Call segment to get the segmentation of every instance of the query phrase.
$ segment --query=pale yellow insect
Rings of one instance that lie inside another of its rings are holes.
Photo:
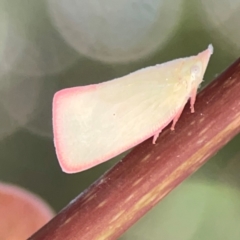
[[[93,85],[76,87],[62,90],[56,93],[53,100],[53,120],[54,140],[57,156],[63,171],[70,173],[82,171],[108,160],[117,155],[137,145],[152,136],[155,143],[161,130],[173,120],[172,129],[173,129],[185,105],[190,97],[191,112],[194,112],[194,104],[198,87],[202,80],[211,55],[213,51],[212,45],[209,45],[207,49],[195,56],[178,59],[142,69],[122,77],[102,83]]]

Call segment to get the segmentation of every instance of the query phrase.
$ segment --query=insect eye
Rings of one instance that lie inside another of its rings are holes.
[[[193,65],[195,66],[192,66],[191,71],[191,75],[193,80],[195,80],[200,76],[201,72],[201,66],[197,65]]]
[[[195,65],[191,68],[191,74],[194,75],[198,75],[200,71],[200,70],[199,66]]]

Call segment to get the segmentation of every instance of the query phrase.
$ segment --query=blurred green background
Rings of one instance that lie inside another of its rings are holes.
[[[201,0],[197,1],[179,0],[170,1],[156,0],[107,0],[103,1],[93,0],[47,0],[43,1],[31,0],[0,0],[0,181],[12,183],[23,187],[42,197],[57,211],[62,208],[112,166],[120,157],[81,173],[69,175],[62,172],[56,157],[53,142],[51,118],[52,97],[56,91],[63,88],[100,82],[122,76],[140,68],[178,58],[196,54],[207,48],[208,44],[213,43],[214,52],[207,70],[203,87],[218,75],[240,55],[240,0]],[[120,238],[124,240],[133,239],[142,240],[154,239],[176,240],[240,239],[240,173],[240,136],[238,136],[225,147],[196,173],[177,188]]]

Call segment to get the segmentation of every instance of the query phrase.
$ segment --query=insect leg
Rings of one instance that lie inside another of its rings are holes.
[[[181,115],[184,108],[184,106],[180,108],[176,114],[173,119],[173,124],[172,122],[171,130],[174,130],[176,124]]]

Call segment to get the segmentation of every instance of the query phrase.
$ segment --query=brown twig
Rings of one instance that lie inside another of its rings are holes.
[[[240,131],[240,59],[239,59],[198,95],[195,107],[196,111],[193,115],[188,108],[186,108],[177,125],[175,131],[170,131],[169,127],[162,132],[155,146],[152,143],[152,139],[147,140],[138,146],[129,154],[96,182],[74,200],[53,219],[29,239],[34,240],[65,240],[72,239],[97,240],[116,239],[173,189],[191,174],[195,171]]]

